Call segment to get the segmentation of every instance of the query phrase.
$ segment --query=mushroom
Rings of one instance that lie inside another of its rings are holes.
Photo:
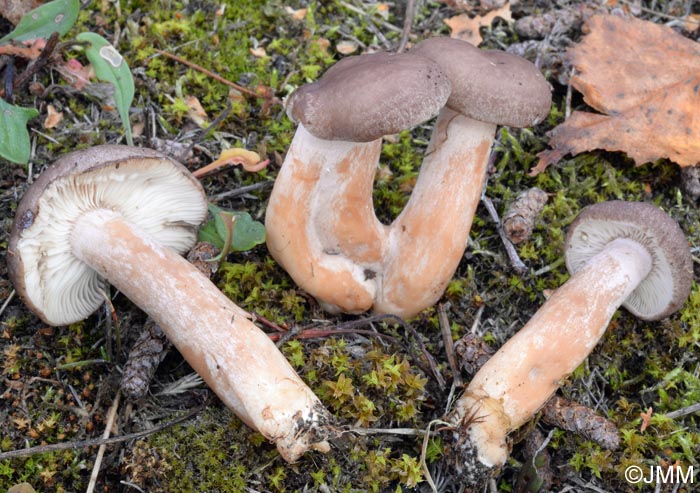
[[[281,455],[288,461],[294,461],[309,448],[328,450],[329,414],[266,335],[253,324],[248,314],[228,299],[202,274],[179,255],[194,245],[198,226],[207,215],[207,201],[201,185],[182,165],[154,151],[125,146],[105,145],[71,153],[60,159],[41,175],[27,191],[19,204],[9,244],[8,267],[11,279],[22,299],[43,321],[51,325],[65,325],[84,319],[104,302],[106,283],[112,284],[155,320],[188,362],[227,405],[247,424],[275,443]]]
[[[420,43],[407,54],[378,53],[345,58],[326,72],[320,80],[297,89],[287,100],[287,115],[300,123],[274,186],[266,214],[267,243],[271,254],[301,287],[314,296],[327,311],[356,313],[370,310],[410,318],[439,299],[462,258],[474,214],[484,183],[489,153],[497,124],[520,126],[536,124],[548,114],[551,98],[546,80],[531,63],[510,54],[480,50],[465,42],[447,38],[433,38]],[[402,213],[389,225],[382,224],[375,215],[371,194],[380,154],[382,136],[409,128],[439,114],[413,191]]]
[[[691,254],[683,233],[677,223],[653,204],[613,201],[590,206],[584,209],[570,227],[565,242],[566,265],[571,274],[570,279],[552,294],[526,325],[501,347],[476,374],[448,418],[454,425],[450,457],[458,474],[472,485],[480,483],[504,464],[509,454],[507,435],[528,421],[558,388],[561,382],[583,362],[601,338],[620,304],[641,320],[659,320],[677,311],[689,295],[693,275]]]

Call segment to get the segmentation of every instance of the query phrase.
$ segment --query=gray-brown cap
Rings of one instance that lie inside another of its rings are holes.
[[[412,54],[379,53],[347,57],[335,64],[317,81],[298,88],[287,100],[287,113],[292,120],[300,123],[316,137],[327,140],[341,140],[355,142],[368,142],[410,128],[435,116],[445,104],[450,93],[450,82],[440,66],[428,58]]]
[[[538,124],[549,114],[551,103],[551,91],[549,85],[544,77],[534,64],[521,57],[497,50],[482,50],[463,40],[443,37],[437,37],[424,40],[411,49],[409,54],[422,55],[438,63],[447,74],[452,85],[452,91],[447,103],[448,107],[473,119],[493,124],[517,127],[526,127]]]
[[[103,301],[104,281],[90,268],[72,254],[71,243],[72,225],[82,212],[103,208],[119,212],[125,219],[145,232],[154,240],[181,253],[189,249],[195,241],[198,225],[206,218],[207,202],[202,187],[184,166],[155,151],[126,146],[102,145],[71,153],[61,158],[42,173],[26,192],[18,206],[8,249],[8,268],[11,280],[25,303],[45,322],[54,325],[62,325],[82,320],[96,310]]]
[[[573,274],[610,242],[618,238],[627,238],[635,241],[647,249],[652,259],[652,267],[650,272],[622,305],[638,318],[645,320],[656,320],[664,318],[678,310],[688,297],[693,277],[692,259],[687,240],[677,223],[664,212],[652,204],[640,202],[610,201],[586,207],[569,227],[565,244],[565,254],[567,269]]]

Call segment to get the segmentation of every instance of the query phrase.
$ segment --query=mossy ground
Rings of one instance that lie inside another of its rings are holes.
[[[242,146],[272,158],[271,167],[256,175],[236,169],[203,180],[209,194],[273,180],[295,129],[279,105],[266,106],[264,98],[231,96],[229,86],[157,54],[154,49],[169,51],[248,88],[269,87],[278,99],[315,77],[340,57],[334,49],[341,40],[386,50],[397,45],[403,16],[403,5],[349,2],[287,2],[188,0],[97,0],[84,3],[78,25],[67,37],[89,29],[113,40],[132,68],[138,90],[130,118],[145,127],[135,138],[137,145],[152,146],[151,137],[198,146],[184,161],[193,170],[207,163],[225,147]],[[544,301],[544,291],[561,285],[568,278],[561,259],[565,229],[584,205],[610,199],[653,201],[681,223],[696,256],[700,241],[700,212],[680,190],[679,168],[666,160],[636,168],[619,153],[588,153],[562,162],[534,178],[526,176],[538,152],[546,146],[545,131],[563,120],[565,89],[552,80],[556,95],[550,121],[533,130],[501,131],[487,193],[501,214],[520,191],[536,185],[551,195],[533,235],[517,249],[529,270],[524,276],[514,274],[487,210],[478,208],[467,253],[443,299],[455,339],[473,327],[497,348],[525,323]],[[560,393],[599,410],[620,427],[622,448],[612,453],[579,436],[557,430],[549,444],[556,474],[556,490],[588,484],[612,492],[640,490],[623,480],[627,465],[653,466],[674,463],[699,468],[700,446],[698,414],[668,420],[663,414],[700,401],[700,289],[696,284],[683,311],[661,323],[640,322],[621,310],[595,352],[563,385]],[[232,492],[255,491],[428,491],[420,469],[421,439],[414,436],[347,433],[327,455],[309,454],[293,465],[284,464],[274,449],[215,400],[194,419],[137,441],[108,447],[98,482],[98,491]],[[109,319],[103,313],[70,327],[46,328],[15,298],[0,317],[2,398],[0,402],[0,451],[100,436],[105,415],[117,391],[120,366],[145,317],[121,296],[114,299],[124,343],[120,347],[103,333]],[[374,428],[423,428],[445,412],[449,390],[438,387],[412,334],[399,325],[380,320],[367,326],[391,338],[357,335],[285,342],[283,352],[342,424]],[[219,287],[239,305],[281,325],[331,328],[358,317],[329,317],[281,271],[262,245],[249,252],[229,256],[215,277]],[[50,131],[34,120],[34,173],[76,147],[123,141],[117,115],[96,98],[58,89],[39,99],[20,93],[15,103],[44,109],[48,102],[67,113],[62,125]],[[42,492],[85,491],[97,449],[81,448],[0,462],[0,491],[25,480]],[[403,133],[385,145],[375,197],[378,214],[384,221],[394,217],[404,204],[416,175],[430,130],[427,126]],[[205,390],[183,388],[175,395],[158,391],[191,371],[174,352],[163,362],[149,398],[120,408],[119,434],[148,428],[200,403]],[[25,187],[28,170],[2,161],[0,168],[1,246],[6,247],[14,208]],[[430,308],[410,322],[449,381],[451,372],[445,358],[435,309]],[[419,2],[413,31],[419,38],[448,33],[441,19],[455,13],[442,2]],[[187,115],[186,96],[196,96],[212,120],[233,100],[231,114],[205,137]],[[270,186],[217,204],[262,218]],[[438,465],[442,450],[439,438],[427,447],[427,461],[443,491],[460,491]],[[515,491],[522,454],[517,443],[511,460],[495,484],[498,491]],[[484,33],[488,47],[502,47],[517,38],[510,25],[499,21]],[[9,297],[11,289],[4,263],[0,264],[0,303]],[[641,412],[653,408],[649,428],[640,432]],[[47,86],[56,75],[43,72],[38,81]],[[521,0],[522,12],[535,9]]]

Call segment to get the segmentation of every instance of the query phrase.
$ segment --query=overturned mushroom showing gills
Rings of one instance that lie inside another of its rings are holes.
[[[419,44],[407,54],[378,53],[345,58],[329,69],[319,81],[303,86],[290,96],[286,112],[299,125],[270,197],[266,218],[268,249],[301,288],[314,295],[328,311],[356,313],[371,310],[409,318],[439,300],[462,258],[475,211],[484,183],[489,153],[497,125],[526,126],[537,124],[548,114],[551,98],[546,80],[530,62],[507,53],[483,51],[461,40],[434,37]],[[372,201],[372,189],[380,154],[382,137],[416,125],[438,115],[416,184],[404,211],[388,226],[377,220]]]
[[[560,382],[585,360],[602,336],[616,310],[622,305],[641,320],[659,320],[677,311],[689,295],[693,273],[691,255],[684,233],[669,216],[651,204],[613,201],[586,207],[568,229],[565,250],[566,264],[572,276],[543,305],[526,325],[502,347],[477,373],[448,418],[455,425],[449,458],[457,472],[471,485],[479,484],[503,465],[509,455],[508,433],[526,423],[559,387]]]
[[[179,255],[194,245],[198,226],[206,218],[207,202],[200,184],[182,165],[154,151],[124,146],[99,146],[66,155],[43,173],[27,191],[19,205],[9,245],[8,264],[11,279],[25,303],[45,322],[52,325],[65,325],[84,319],[102,304],[107,281],[113,285],[154,319],[192,367],[230,408],[247,424],[275,443],[281,455],[288,461],[294,461],[309,448],[324,450],[328,449],[329,414],[268,337],[252,323],[248,315],[225,296],[200,272]]]

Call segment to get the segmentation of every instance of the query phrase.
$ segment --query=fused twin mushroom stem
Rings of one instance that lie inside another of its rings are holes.
[[[154,151],[123,146],[98,146],[63,157],[42,174],[27,191],[19,205],[9,244],[8,265],[11,279],[22,299],[42,320],[51,325],[65,325],[85,319],[101,305],[106,281],[113,285],[153,318],[187,361],[227,405],[247,424],[275,443],[281,455],[291,463],[308,449],[328,450],[326,439],[331,429],[329,413],[296,373],[268,336],[254,325],[247,314],[224,295],[199,271],[180,256],[194,244],[198,227],[207,215],[207,201],[201,185],[183,166]]]
[[[550,87],[536,67],[524,59],[499,51],[483,51],[463,41],[447,38],[431,38],[416,45],[410,52],[399,54],[380,53],[345,58],[329,69],[319,81],[303,86],[292,94],[287,103],[288,115],[300,123],[274,186],[266,214],[267,241],[270,252],[301,288],[314,295],[327,311],[357,313],[368,310],[409,318],[439,300],[464,253],[471,224],[486,178],[488,159],[497,124],[522,127],[536,124],[548,115],[551,102]],[[375,215],[372,199],[372,189],[381,150],[382,136],[397,133],[438,115],[415,187],[403,212],[389,225],[382,224]]]
[[[666,317],[679,309],[689,294],[693,275],[691,254],[684,233],[669,216],[651,204],[614,201],[586,207],[570,227],[566,238],[565,255],[571,278],[550,297],[523,328],[496,352],[471,380],[463,396],[457,403],[448,420],[455,424],[449,456],[457,473],[471,484],[480,483],[504,464],[509,454],[508,434],[528,421],[558,388],[561,382],[583,362],[601,338],[614,313],[621,305],[641,320],[656,320]]]

